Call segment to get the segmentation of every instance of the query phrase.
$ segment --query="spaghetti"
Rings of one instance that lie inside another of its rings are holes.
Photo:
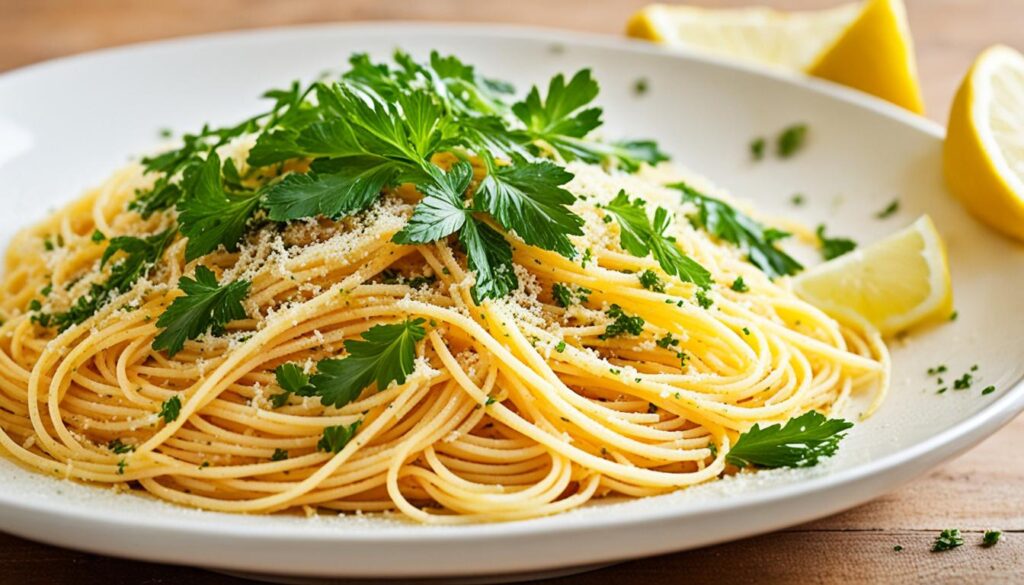
[[[388,187],[375,203],[347,217],[252,223],[234,252],[225,247],[186,261],[187,237],[176,235],[135,282],[106,296],[91,315],[60,330],[39,315],[72,309],[112,268],[101,261],[111,237],[150,236],[173,227],[176,214],[126,211],[139,192],[153,189],[155,178],[137,164],[120,171],[98,188],[15,237],[8,250],[0,304],[0,452],[40,473],[121,489],[143,490],[158,498],[207,510],[264,514],[284,510],[398,511],[420,522],[449,524],[522,519],[569,510],[601,496],[652,496],[711,480],[736,469],[726,460],[732,444],[755,423],[781,422],[809,411],[838,412],[854,392],[871,391],[877,407],[888,383],[888,357],[879,333],[863,323],[840,323],[790,293],[786,278],[770,278],[739,249],[681,219],[664,228],[680,251],[707,269],[714,283],[704,287],[667,274],[656,258],[627,252],[620,223],[609,220],[608,206],[623,191],[684,218],[696,209],[665,185],[681,178],[726,202],[730,199],[699,178],[661,165],[630,174],[581,161],[563,165],[573,177],[565,186],[577,199],[568,207],[583,220],[575,258],[533,245],[502,231],[512,251],[516,288],[503,298],[477,299],[464,245],[451,238],[420,244],[395,243],[395,236],[409,221],[422,194],[408,185]],[[400,383],[368,386],[344,406],[326,405],[315,396],[283,393],[276,371],[290,363],[310,375],[322,359],[352,357],[346,341],[358,340],[376,326],[415,321],[422,327],[411,369]],[[246,316],[191,340],[177,354],[153,348],[161,316],[182,293],[177,284],[202,265],[222,282],[245,280],[251,284],[243,304]],[[254,136],[245,133],[215,150],[244,173]],[[322,448],[326,429],[351,430],[351,439],[338,449]],[[489,171],[475,158],[474,187]],[[434,156],[439,168],[450,170],[454,157]],[[276,176],[305,170],[285,165]]]

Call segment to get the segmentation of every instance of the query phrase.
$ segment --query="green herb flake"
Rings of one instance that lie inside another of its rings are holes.
[[[766,141],[764,137],[757,137],[750,142],[749,147],[751,155],[754,160],[759,161],[764,158],[766,147]]]
[[[800,123],[792,125],[783,130],[777,138],[776,145],[777,154],[783,158],[788,158],[792,156],[801,149],[805,144],[808,131],[808,125]]]
[[[743,276],[738,276],[733,282],[730,287],[734,292],[744,293],[749,291],[749,287],[744,281]]]
[[[565,351],[566,347],[566,342],[564,341],[559,341],[557,345],[555,347],[555,351],[559,353],[563,353]]]
[[[107,443],[107,449],[116,454],[126,454],[135,450],[135,446],[126,444],[119,438],[116,438]]]
[[[947,551],[963,545],[964,543],[960,530],[955,528],[942,530],[940,534],[934,542],[931,548],[931,552],[938,552]]]
[[[793,206],[798,207],[803,205],[806,201],[804,195],[800,193],[796,193],[790,197],[790,202]]]
[[[182,404],[179,396],[175,395],[163,402],[158,416],[167,424],[174,422],[179,416]]]
[[[642,334],[645,321],[642,317],[629,315],[624,312],[620,306],[616,304],[612,304],[606,312],[607,317],[608,316],[615,320],[606,327],[605,332],[600,335],[599,339],[605,340],[625,334],[636,336]]]
[[[648,269],[638,275],[641,286],[646,289],[658,293],[665,293],[665,284],[657,274],[653,270]]]
[[[107,239],[104,233],[98,229],[95,229],[90,238],[92,242],[96,243],[100,243]]]
[[[982,547],[991,547],[997,544],[1001,539],[1002,535],[1002,531],[992,530],[987,530],[983,532],[982,543]]]
[[[984,388],[981,393],[983,395],[987,395],[992,393],[996,391],[996,387],[993,385],[989,385]]]
[[[822,257],[826,260],[831,260],[854,250],[857,246],[856,242],[851,239],[847,238],[828,237],[825,232],[826,228],[823,224],[817,227],[816,232],[821,248]]]
[[[885,219],[893,215],[898,212],[900,206],[900,202],[898,199],[894,199],[883,209],[875,214],[876,219]]]
[[[355,435],[356,431],[361,424],[363,420],[358,420],[350,425],[341,425],[326,427],[321,438],[317,444],[317,450],[334,454],[338,454],[351,440]]]
[[[638,78],[633,85],[633,90],[634,94],[638,96],[642,96],[646,94],[649,90],[649,83],[648,79],[644,78]]]
[[[276,462],[286,460],[289,458],[289,452],[286,450],[280,448],[276,448],[273,453],[271,457],[271,461]]]

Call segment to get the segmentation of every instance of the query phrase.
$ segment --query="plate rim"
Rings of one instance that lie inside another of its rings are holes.
[[[421,527],[412,523],[403,531],[310,532],[290,526],[257,527],[230,523],[193,523],[188,517],[135,515],[129,518],[108,517],[87,507],[50,509],[41,502],[26,502],[0,489],[0,512],[6,509],[44,515],[52,520],[87,522],[101,529],[134,527],[165,532],[178,536],[230,537],[244,541],[411,543],[425,538],[445,542],[473,539],[498,540],[540,532],[550,535],[568,536],[589,530],[633,527],[658,521],[675,521],[708,516],[794,500],[809,494],[837,490],[879,477],[918,457],[942,453],[947,459],[970,448],[1002,427],[1024,410],[1024,378],[1020,378],[1003,390],[1000,396],[965,419],[912,446],[850,468],[755,492],[740,493],[727,499],[701,503],[700,507],[641,509],[628,516],[593,515],[566,525],[548,523],[540,526],[530,520],[416,530]],[[145,50],[173,50],[179,46],[208,42],[229,42],[239,37],[297,35],[316,30],[409,31],[475,36],[486,34],[522,40],[657,55],[693,61],[778,81],[843,102],[892,120],[941,142],[946,132],[938,123],[913,114],[883,100],[831,82],[780,70],[769,69],[683,48],[665,47],[612,35],[525,25],[398,20],[394,21],[354,21],[266,27],[184,36],[111,47],[25,65],[0,74],[0,93],[23,77],[54,74],[55,70],[89,60]],[[863,501],[877,497],[888,489],[877,489]],[[107,554],[126,556],[124,552],[92,549]],[[175,562],[163,556],[163,562]]]

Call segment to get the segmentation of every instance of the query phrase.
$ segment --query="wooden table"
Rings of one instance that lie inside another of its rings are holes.
[[[966,454],[896,492],[848,512],[774,534],[705,549],[623,564],[587,574],[551,581],[558,584],[631,581],[650,584],[725,582],[733,583],[932,582],[1024,582],[1024,416]],[[388,19],[504,22],[619,33],[628,15],[647,0],[519,0],[509,1],[459,0],[404,1],[228,0],[0,0],[0,71],[54,57],[138,41],[223,30],[314,22]],[[998,41],[1024,50],[1024,0],[906,0],[916,41],[921,76],[930,117],[943,123],[955,88],[977,52]],[[232,583],[241,581],[194,569],[126,561],[63,550],[0,534],[0,584]],[[929,553],[930,544],[942,528],[959,527],[969,544],[947,553]],[[786,9],[822,7],[836,3],[832,0],[777,0],[769,4]],[[1006,539],[991,550],[975,546],[986,528],[1003,529]],[[693,3],[720,6],[750,4],[760,0],[689,0]]]

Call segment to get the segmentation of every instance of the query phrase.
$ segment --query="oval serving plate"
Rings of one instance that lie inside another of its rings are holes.
[[[694,169],[767,212],[813,224],[827,219],[830,231],[867,242],[896,230],[926,211],[934,218],[949,247],[959,319],[893,343],[893,388],[878,413],[852,430],[836,457],[815,469],[747,475],[655,498],[599,503],[562,515],[520,522],[459,527],[425,527],[391,516],[258,517],[209,513],[35,475],[0,458],[0,530],[52,544],[118,556],[207,567],[269,577],[476,578],[505,580],[701,546],[785,527],[850,508],[894,488],[971,447],[1024,409],[1024,318],[1017,301],[1024,284],[1024,248],[993,234],[969,217],[945,191],[941,179],[941,128],[882,102],[822,81],[753,69],[709,57],[611,38],[555,31],[476,25],[358,24],[289,28],[184,39],[115,49],[28,67],[0,77],[0,240],[97,183],[132,156],[159,146],[158,128],[188,131],[206,122],[229,122],[260,110],[261,91],[342,67],[349,53],[365,50],[380,58],[399,46],[421,56],[432,49],[454,53],[487,73],[513,81],[521,91],[556,74],[590,66],[601,83],[608,137],[652,137],[681,165]],[[795,121],[810,125],[807,148],[793,159],[750,162],[748,145],[752,136],[772,135]],[[942,362],[955,373],[979,363],[973,390],[937,395],[925,369]],[[900,212],[885,221],[873,216],[898,196]],[[795,208],[788,201],[798,191],[808,202]],[[980,388],[991,383],[998,391],[981,397]],[[647,81],[647,92],[633,91],[638,79]]]

